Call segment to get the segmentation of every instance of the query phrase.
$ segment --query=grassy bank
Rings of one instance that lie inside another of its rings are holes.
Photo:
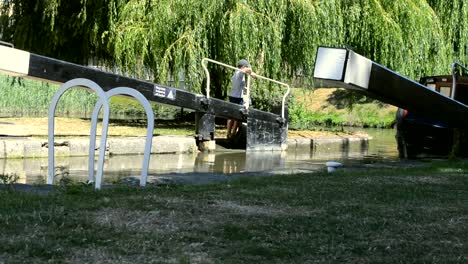
[[[314,90],[298,89],[293,89],[292,92],[294,99],[294,104],[289,107],[290,127],[294,129],[309,129],[318,126],[345,126],[366,127],[387,128],[391,127],[395,119],[396,107],[373,100],[343,89],[318,89]]]
[[[384,169],[348,169],[331,175],[323,172],[311,174],[237,179],[232,182],[198,186],[164,186],[142,189],[123,187],[96,192],[80,186],[65,186],[52,193],[42,194],[8,191],[0,191],[0,263],[257,263],[465,263],[468,259],[468,206],[468,166],[465,162],[446,163],[431,163],[421,167],[410,166]]]
[[[4,75],[0,75],[0,112],[4,115],[14,116],[33,115],[42,114],[46,116],[50,104],[55,93],[59,88],[59,86],[38,81],[12,77]],[[95,95],[83,89],[74,89],[65,93],[59,102],[57,109],[57,113],[63,114],[77,112],[90,115],[96,102],[97,98]]]

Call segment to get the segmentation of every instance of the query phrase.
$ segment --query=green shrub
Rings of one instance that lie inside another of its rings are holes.
[[[291,129],[309,129],[315,126],[324,126],[328,127],[335,126],[354,126],[365,127],[388,128],[392,126],[395,117],[395,113],[393,110],[383,109],[381,105],[378,103],[356,104],[347,111],[328,110],[324,111],[309,111],[301,102],[293,102],[289,108],[289,124]]]

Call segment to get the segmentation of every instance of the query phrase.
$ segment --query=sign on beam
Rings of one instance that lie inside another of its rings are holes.
[[[159,98],[164,98],[172,100],[176,100],[176,89],[169,88],[163,87],[156,85],[154,85],[154,93],[153,91],[154,96],[161,97]]]

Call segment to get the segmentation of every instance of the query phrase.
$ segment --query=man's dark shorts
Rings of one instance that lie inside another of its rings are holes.
[[[244,99],[240,98],[229,96],[229,102],[237,104],[243,105],[243,100]]]

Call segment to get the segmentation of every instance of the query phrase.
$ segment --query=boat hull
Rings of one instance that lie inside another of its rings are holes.
[[[426,157],[448,157],[452,150],[454,135],[453,129],[426,123],[422,123],[411,119],[404,119],[396,123],[396,139],[400,158],[409,158],[407,159]]]

